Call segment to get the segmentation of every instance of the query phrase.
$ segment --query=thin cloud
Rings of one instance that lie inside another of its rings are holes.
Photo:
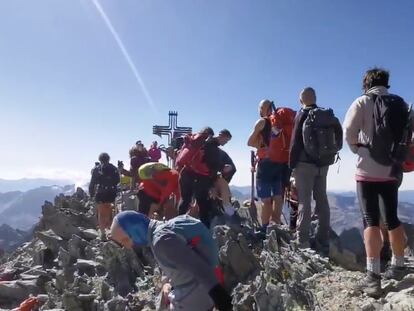
[[[152,110],[157,114],[157,110],[153,100],[148,91],[142,78],[129,53],[117,32],[113,26],[111,21],[100,4],[98,0],[91,0],[97,11],[103,20],[118,46],[128,65],[136,80],[146,99]]]

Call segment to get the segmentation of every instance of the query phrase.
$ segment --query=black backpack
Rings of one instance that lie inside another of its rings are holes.
[[[336,118],[332,109],[318,108],[310,109],[307,117],[303,123],[302,132],[305,152],[308,158],[315,164],[320,167],[334,164],[339,155],[338,154],[342,148],[343,142],[343,134],[341,125],[338,119]]]
[[[396,164],[401,164],[406,158],[408,154],[412,135],[411,120],[410,116],[412,108],[408,106],[402,98],[396,95],[388,94],[390,95],[368,95],[374,102],[374,113],[373,111],[374,124],[372,141],[368,146],[371,157],[378,163],[385,166],[390,166]]]
[[[101,190],[106,190],[110,189],[111,190],[116,189],[117,185],[119,182],[119,173],[116,167],[113,165],[109,163],[110,164],[101,164],[97,167],[98,181],[98,191]]]

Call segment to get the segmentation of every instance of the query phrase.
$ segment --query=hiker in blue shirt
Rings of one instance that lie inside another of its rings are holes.
[[[151,220],[143,214],[133,211],[123,211],[116,216],[111,227],[111,238],[127,248],[149,246],[162,270],[170,280],[173,289],[168,296],[174,310],[203,311],[211,310],[215,306],[219,311],[232,310],[231,298],[222,285],[222,274],[218,264],[218,249],[207,227],[198,220],[188,215],[181,215],[166,222]]]

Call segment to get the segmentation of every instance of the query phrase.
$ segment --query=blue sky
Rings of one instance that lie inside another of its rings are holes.
[[[377,65],[390,69],[392,91],[401,95],[408,101],[414,102],[413,86],[414,2],[410,0],[394,1],[300,1],[296,0],[274,1],[233,0],[223,1],[101,0],[97,3],[102,7],[136,67],[148,93],[147,97],[113,35],[92,0],[2,0],[0,4],[0,131],[2,135],[2,150],[0,154],[0,178],[38,177],[87,178],[90,169],[101,150],[109,152],[114,161],[121,159],[127,162],[129,147],[139,138],[149,144],[155,137],[151,134],[152,124],[166,124],[168,110],[179,110],[179,123],[196,129],[209,124],[215,129],[230,128],[234,138],[226,148],[240,167],[234,183],[241,185],[249,184],[247,137],[257,117],[257,103],[264,98],[273,99],[278,105],[298,108],[298,94],[303,87],[310,85],[317,89],[319,105],[334,108],[341,120],[352,101],[361,94],[361,78],[367,68]],[[336,166],[332,167],[329,183],[330,189],[354,189],[353,175],[355,159],[346,148],[342,153],[343,161],[338,175]],[[414,178],[409,175],[403,187],[409,189]]]

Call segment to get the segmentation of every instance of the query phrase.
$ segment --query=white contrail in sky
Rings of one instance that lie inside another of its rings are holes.
[[[126,48],[112,24],[109,18],[100,4],[98,0],[91,0],[98,12],[101,17],[102,18],[113,37],[121,51],[126,61],[138,83],[147,101],[155,113],[157,110],[153,101],[144,83],[142,78],[137,69]]]

